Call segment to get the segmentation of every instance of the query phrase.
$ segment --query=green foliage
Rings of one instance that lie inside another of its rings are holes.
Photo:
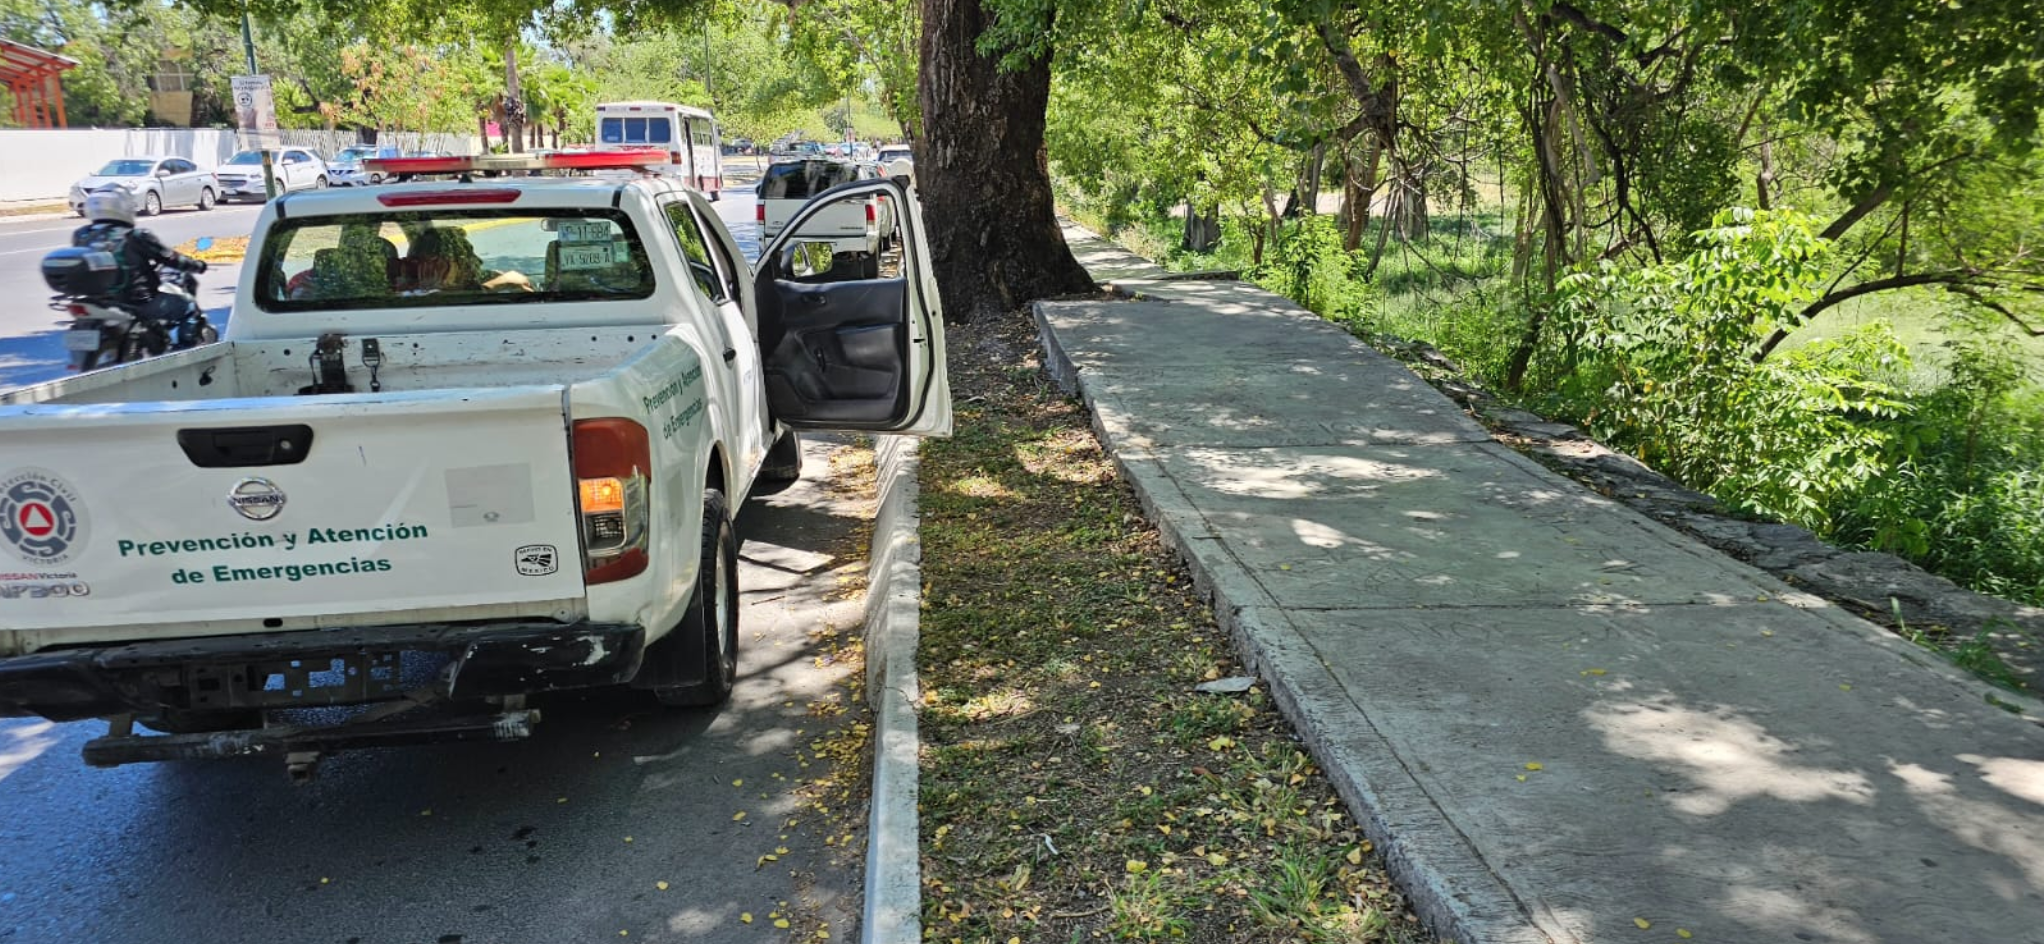
[[[1898,434],[1909,448],[1896,454],[1893,472],[1870,485],[1839,517],[1838,539],[1902,554],[1962,584],[2014,599],[2044,604],[2044,392],[2033,385],[2032,367],[2004,328],[1995,322],[1975,319],[1967,332],[1950,342],[1952,352],[1944,383],[1918,399],[1919,412]]]
[[[1879,420],[1901,416],[1911,407],[1880,375],[1908,357],[1888,333],[1875,328],[1758,364],[1752,358],[1759,341],[1778,327],[1794,327],[1821,274],[1827,246],[1811,234],[1808,219],[1794,212],[1728,211],[1696,236],[1696,250],[1677,262],[1622,272],[1609,265],[1563,278],[1554,303],[1553,342],[1543,354],[1560,393],[1605,441],[1633,452],[1651,465],[1742,509],[1824,529],[1835,504],[1881,474],[1891,435]]]
[[[1347,324],[1358,323],[1371,310],[1375,293],[1372,287],[1358,278],[1351,254],[1343,249],[1341,235],[1330,218],[1316,214],[1308,214],[1278,239],[1263,265],[1246,272],[1245,276],[1263,286],[1335,321]]]

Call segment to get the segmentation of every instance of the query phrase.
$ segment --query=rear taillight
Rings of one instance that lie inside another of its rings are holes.
[[[756,203],[756,219],[759,224],[765,224],[767,216],[767,211],[763,201]]]
[[[578,420],[573,425],[573,462],[577,485],[577,509],[582,525],[586,583],[595,584],[625,579],[642,573],[648,566],[646,543],[649,516],[647,483],[651,470],[650,443],[646,429],[633,421],[617,418]]]
[[[79,318],[86,317],[89,313],[85,306],[78,304],[71,304],[67,306],[69,314],[75,318]]]
[[[877,222],[876,205],[870,201],[865,206],[865,217],[867,224],[871,225]]]

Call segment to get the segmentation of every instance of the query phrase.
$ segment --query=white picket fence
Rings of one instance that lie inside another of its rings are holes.
[[[145,129],[67,129],[60,130],[0,129],[0,201],[61,200],[73,183],[116,157],[165,155],[188,158],[204,168],[214,167],[241,149],[235,131],[174,128]],[[481,148],[475,135],[386,132],[380,136],[378,144],[410,149],[441,151],[452,154],[476,154]],[[353,131],[292,131],[280,132],[284,145],[308,147],[326,158],[359,140]]]

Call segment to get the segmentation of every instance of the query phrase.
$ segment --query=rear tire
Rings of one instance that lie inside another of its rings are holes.
[[[670,633],[647,649],[646,661],[669,673],[667,677],[700,678],[696,683],[652,687],[651,691],[660,704],[672,707],[710,706],[724,703],[732,693],[737,672],[738,615],[737,544],[726,499],[720,491],[709,488],[704,495],[699,571],[688,608],[680,622]]]
[[[787,430],[770,447],[757,476],[763,481],[774,483],[787,483],[799,480],[803,467],[803,454],[799,435],[793,430]]]
[[[329,182],[326,176],[322,175],[316,178],[314,185],[315,189],[325,189],[329,186]]]

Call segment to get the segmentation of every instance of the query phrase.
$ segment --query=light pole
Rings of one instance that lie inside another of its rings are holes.
[[[267,141],[262,140],[260,129],[251,129],[255,134],[260,153],[266,192],[266,199],[274,199],[276,195],[276,184],[271,152]],[[258,75],[251,18],[245,5],[242,20],[242,35],[248,73],[251,77]],[[255,114],[252,107],[249,114]]]

